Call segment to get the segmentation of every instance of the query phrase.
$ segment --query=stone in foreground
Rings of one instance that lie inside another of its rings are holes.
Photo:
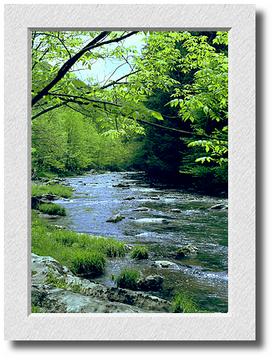
[[[32,305],[38,307],[42,312],[49,313],[124,313],[157,312],[169,312],[171,305],[167,300],[138,291],[132,291],[127,289],[115,288],[116,287],[109,288],[103,285],[76,276],[67,268],[59,263],[51,257],[32,254]],[[147,279],[148,284],[153,283],[153,279]],[[155,278],[155,284],[161,280]]]

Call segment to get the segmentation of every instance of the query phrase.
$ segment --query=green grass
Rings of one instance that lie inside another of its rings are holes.
[[[53,215],[66,216],[66,212],[65,208],[57,204],[51,203],[43,203],[38,206],[38,210],[46,214]]]
[[[43,313],[44,312],[43,309],[38,306],[32,305],[31,310],[32,313]]]
[[[138,270],[126,268],[125,269],[121,271],[121,272],[116,279],[116,283],[118,287],[131,289],[132,290],[136,290],[137,288],[137,283],[140,278],[140,273]]]
[[[141,246],[137,245],[139,246],[135,246],[131,252],[131,257],[134,259],[140,260],[143,259],[148,259],[149,254],[146,246]]]
[[[83,249],[77,249],[74,253],[74,257],[71,259],[71,263],[70,267],[73,272],[80,275],[93,276],[102,274],[104,271],[106,260],[106,259],[105,255],[99,252],[94,251],[83,251]]]
[[[106,260],[106,257],[124,256],[126,252],[124,243],[112,239],[76,233],[75,232],[56,228],[48,224],[40,218],[34,210],[32,213],[32,252],[41,256],[51,256],[77,274],[93,276],[103,273]]]
[[[48,194],[55,195],[59,197],[68,198],[72,197],[73,190],[71,187],[58,184],[49,185],[51,184],[43,185],[33,184],[32,187],[32,195],[33,197],[42,196]]]
[[[172,312],[177,313],[195,313],[200,312],[199,308],[198,307],[189,295],[183,292],[177,292],[172,300],[172,306],[171,304],[172,309]]]

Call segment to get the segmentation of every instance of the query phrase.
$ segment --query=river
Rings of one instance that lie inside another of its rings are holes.
[[[195,194],[175,188],[153,186],[148,183],[143,173],[139,172],[109,172],[101,174],[91,173],[80,176],[67,178],[66,181],[74,190],[73,198],[69,200],[56,200],[67,209],[67,217],[50,220],[56,224],[64,226],[78,232],[113,237],[130,245],[143,244],[149,248],[149,260],[132,260],[128,254],[123,258],[109,260],[104,274],[95,280],[108,286],[114,286],[113,278],[125,267],[132,267],[140,269],[144,275],[160,273],[164,278],[164,286],[162,291],[156,295],[170,300],[175,291],[182,289],[192,296],[201,309],[211,312],[227,312],[228,294],[227,256],[228,252],[227,210],[210,210],[211,206],[220,203],[227,205],[226,199]],[[175,259],[174,254],[177,248],[191,243],[198,248],[198,253],[182,260]],[[175,264],[170,268],[157,268],[152,266],[156,260],[167,260]],[[118,213],[125,217],[122,221],[115,223],[105,222],[113,215]],[[141,207],[148,208],[147,211],[133,211]],[[126,187],[116,187],[121,184]],[[178,212],[171,210],[176,208]]]

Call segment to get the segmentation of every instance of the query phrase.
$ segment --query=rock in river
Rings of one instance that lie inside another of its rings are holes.
[[[221,204],[223,203],[220,203],[216,204],[210,207],[209,209],[212,210],[223,210],[227,209],[227,205]]]
[[[146,277],[139,280],[137,285],[139,290],[146,291],[158,291],[162,289],[163,281],[163,277],[159,275],[150,275]]]
[[[184,258],[193,254],[196,254],[198,250],[198,248],[197,247],[192,245],[193,244],[190,244],[186,245],[177,249],[175,253],[175,258],[180,259]]]
[[[163,224],[161,223],[166,224],[170,222],[166,219],[162,218],[139,218],[141,219],[136,219],[135,222],[140,223],[146,223],[151,224],[149,223],[156,224]]]
[[[114,186],[112,187],[124,188],[128,188],[131,186],[129,184],[119,183],[111,186]]]
[[[176,213],[181,213],[181,210],[177,208],[173,208],[169,211],[171,212]]]
[[[151,210],[147,207],[139,207],[135,209],[132,210],[135,211],[145,212]]]
[[[156,267],[163,268],[178,269],[179,267],[178,265],[172,262],[165,260],[158,260],[154,262],[152,266]]]
[[[133,200],[136,198],[133,196],[129,196],[123,199],[124,200]]]
[[[105,221],[108,222],[116,223],[124,219],[125,217],[122,215],[118,213],[119,214],[116,214],[111,217],[107,220]]]
[[[94,312],[101,313],[120,312],[127,313],[150,312],[169,312],[171,304],[167,301],[158,297],[147,294],[140,291],[132,291],[127,289],[113,288],[109,288],[100,284],[75,276],[69,269],[59,263],[51,257],[47,256],[38,256],[32,253],[32,305],[40,308],[41,312],[52,313],[62,312],[77,313],[87,313]]]

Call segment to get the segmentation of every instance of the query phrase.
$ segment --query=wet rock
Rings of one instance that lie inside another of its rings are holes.
[[[217,204],[216,204],[210,207],[209,209],[212,210],[222,210],[227,209],[227,206],[221,203]]]
[[[175,258],[180,259],[184,258],[197,253],[198,249],[197,247],[191,244],[189,244],[187,245],[182,247],[176,250],[175,254]]]
[[[125,244],[125,250],[127,251],[131,251],[133,249],[135,245],[131,244]]]
[[[32,196],[31,199],[31,208],[33,209],[37,209],[40,204],[44,202],[45,201],[43,201],[41,196]]]
[[[177,213],[181,213],[182,211],[181,210],[177,208],[172,208],[174,209],[170,209],[170,212]]]
[[[119,214],[116,214],[111,217],[107,220],[106,221],[106,222],[110,222],[115,223],[122,221],[125,217],[122,215],[118,213]]]
[[[40,213],[40,217],[44,218],[45,219],[53,220],[58,219],[62,216],[60,215],[52,215],[44,213]]]
[[[127,289],[115,288],[109,288],[91,281],[77,277],[67,268],[59,263],[51,257],[32,254],[32,305],[38,306],[45,312],[50,312],[54,313],[58,312],[83,313],[97,312],[98,313],[122,312],[127,313],[150,312],[168,312],[171,305],[168,301],[139,291],[132,291]]]
[[[54,225],[55,228],[60,229],[66,229],[66,227],[59,225]]]
[[[58,199],[59,197],[55,195],[51,194],[46,194],[42,196],[43,201],[44,200],[47,200],[52,201]]]
[[[146,277],[139,280],[137,284],[138,289],[144,291],[158,291],[162,289],[163,283],[163,277],[159,275],[150,275]]]
[[[157,224],[166,224],[170,222],[166,219],[162,218],[142,218],[140,219],[136,219],[135,222],[140,223],[146,223],[150,224],[148,223]]]
[[[131,186],[129,184],[119,183],[111,186],[114,186],[112,187],[124,188],[128,188]]]
[[[133,196],[129,196],[123,199],[124,200],[133,200],[136,198]]]
[[[44,183],[50,185],[59,184],[64,182],[64,179],[60,178],[56,178],[48,180]]]
[[[146,212],[150,210],[148,207],[139,207],[135,209],[133,209],[133,211],[142,212]]]
[[[156,267],[163,268],[178,269],[179,268],[178,265],[170,261],[164,260],[158,260],[154,262],[152,266]]]

